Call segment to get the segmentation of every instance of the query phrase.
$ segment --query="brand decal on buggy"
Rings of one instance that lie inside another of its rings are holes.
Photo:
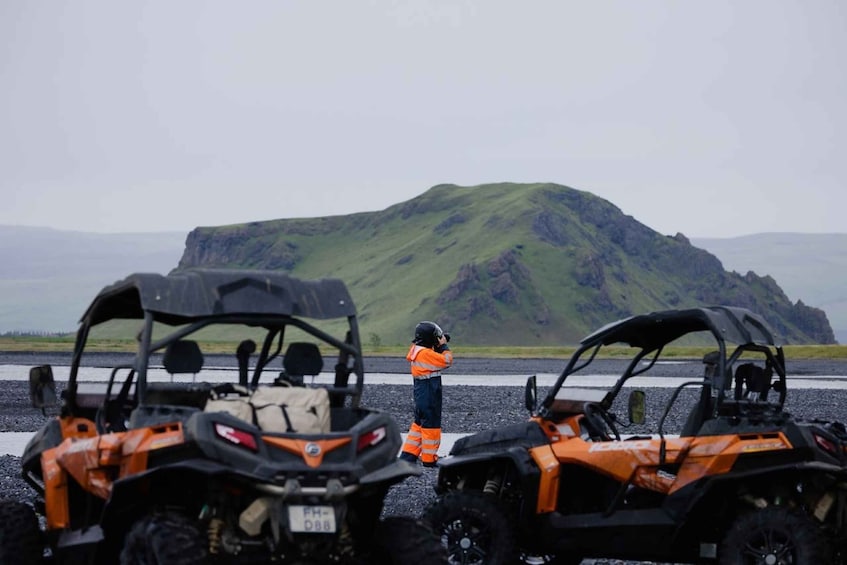
[[[746,445],[742,448],[742,452],[753,452],[773,450],[785,449],[789,446],[780,441],[773,441],[771,442],[763,442]]]
[[[651,441],[647,440],[648,441],[634,441],[612,442],[593,443],[589,449],[589,452],[622,451],[638,451],[651,449]]]
[[[676,475],[660,469],[656,473],[656,477],[662,480],[672,482],[676,480]]]
[[[336,530],[335,512],[333,506],[296,505],[288,506],[289,525],[292,532],[319,533],[334,533]]]
[[[305,445],[305,450],[306,454],[312,457],[315,457],[321,454],[321,448],[319,444],[312,442],[310,442]]]
[[[182,437],[172,436],[157,439],[151,442],[150,449],[158,449],[170,446],[183,441]]]
[[[568,424],[561,424],[556,426],[558,432],[562,435],[566,437],[575,437],[576,435],[572,427]]]

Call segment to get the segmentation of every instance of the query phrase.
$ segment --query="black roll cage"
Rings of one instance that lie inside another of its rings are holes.
[[[300,280],[281,272],[244,270],[188,269],[167,275],[136,273],[103,289],[87,309],[76,336],[65,399],[72,414],[77,408],[78,375],[86,345],[92,329],[100,324],[114,319],[143,320],[134,359],[131,364],[118,367],[133,370],[128,380],[136,379],[136,396],[139,404],[144,404],[147,396],[147,374],[151,355],[169,344],[208,326],[239,325],[267,330],[249,386],[256,387],[263,370],[281,351],[286,326],[294,326],[338,350],[335,383],[327,388],[329,392],[353,397],[356,405],[364,387],[364,370],[356,309],[345,286],[338,279]],[[302,318],[321,320],[347,320],[347,329],[343,341],[308,322]],[[165,337],[153,341],[153,328],[156,323],[173,328]],[[113,370],[107,389],[109,395],[116,374]],[[356,376],[355,384],[349,384],[350,373]],[[276,349],[272,353],[273,342],[279,338]]]
[[[625,318],[602,327],[582,340],[579,347],[571,357],[555,383],[550,389],[542,402],[539,415],[546,417],[552,413],[550,409],[556,396],[568,377],[590,365],[604,346],[622,343],[631,347],[639,348],[620,377],[606,395],[601,405],[606,409],[610,407],[628,380],[645,372],[653,367],[667,344],[690,333],[709,332],[713,336],[718,352],[715,382],[711,383],[718,396],[715,407],[715,413],[725,397],[727,368],[732,366],[745,351],[755,351],[764,354],[779,377],[780,389],[780,407],[784,404],[786,388],[786,376],[783,347],[776,342],[773,332],[763,318],[744,308],[721,306],[711,306],[682,310],[670,310]],[[727,358],[727,341],[738,345]],[[638,367],[646,357],[648,362],[642,367]],[[582,359],[586,352],[591,352],[586,359]]]

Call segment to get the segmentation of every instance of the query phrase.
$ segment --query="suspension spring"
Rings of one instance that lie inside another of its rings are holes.
[[[208,535],[209,553],[214,555],[219,553],[221,545],[221,533],[225,523],[219,518],[211,518],[207,531]]]
[[[502,484],[502,476],[494,474],[487,479],[483,489],[483,493],[488,494],[494,495],[498,495]]]

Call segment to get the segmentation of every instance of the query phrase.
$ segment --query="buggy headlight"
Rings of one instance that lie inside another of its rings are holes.
[[[255,437],[252,433],[229,426],[219,423],[215,423],[214,428],[215,432],[218,437],[227,441],[232,444],[243,447],[255,452],[258,452],[258,445]]]
[[[378,444],[386,438],[387,434],[386,428],[383,426],[367,432],[366,432],[359,436],[357,447],[357,452],[360,452],[365,449],[374,446]]]
[[[827,452],[835,457],[838,457],[838,450],[834,442],[820,435],[813,433],[813,436],[817,445],[823,450]]]

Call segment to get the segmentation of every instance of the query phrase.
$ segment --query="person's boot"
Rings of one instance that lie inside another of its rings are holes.
[[[399,459],[403,460],[412,464],[416,464],[418,458],[409,452],[404,451],[402,451],[398,458]]]
[[[431,461],[422,461],[423,468],[424,467],[430,468],[437,467],[438,463],[438,458],[439,457],[435,456],[434,460],[430,462]]]

